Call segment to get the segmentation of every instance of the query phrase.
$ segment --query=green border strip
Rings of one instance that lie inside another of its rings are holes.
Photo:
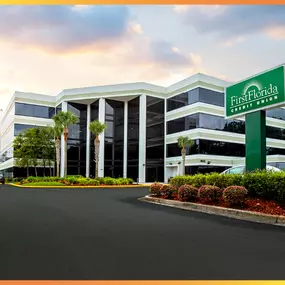
[[[19,185],[11,183],[6,183],[6,185],[9,185],[20,188],[58,188],[74,189],[79,188],[143,188],[151,186],[148,184],[128,185],[113,185],[95,186],[29,186]]]

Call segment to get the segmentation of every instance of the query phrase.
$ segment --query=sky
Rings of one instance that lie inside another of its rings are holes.
[[[198,72],[230,81],[237,81],[285,62],[285,6],[223,6],[217,5],[197,6],[78,6],[0,6],[0,109],[5,109],[14,92],[19,91],[55,95],[64,89],[91,86],[133,82],[147,82],[164,86],[168,86]]]

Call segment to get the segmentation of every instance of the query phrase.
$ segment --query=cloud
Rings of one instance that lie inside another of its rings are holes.
[[[134,33],[139,34],[139,35],[143,33],[143,30],[140,24],[138,23],[130,22],[129,25],[130,28]]]
[[[276,27],[285,27],[285,6],[277,5],[279,6],[269,6],[257,5],[255,6],[208,6],[191,8],[188,12],[183,14],[184,23],[195,28],[198,33],[203,34],[216,34],[222,39],[234,40],[240,38],[256,33],[266,33],[266,31],[272,31],[266,34],[278,38],[283,35],[284,30],[276,32]]]
[[[35,46],[51,51],[60,52],[66,52],[84,48],[117,41],[126,35],[128,30],[129,12],[128,8],[124,6],[84,6],[80,5],[78,6],[3,6],[0,10],[0,40],[7,42],[18,43],[22,45]]]

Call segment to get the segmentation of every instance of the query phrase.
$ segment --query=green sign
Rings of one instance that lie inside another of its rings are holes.
[[[261,74],[255,76],[233,85],[226,88],[225,97],[225,112],[226,118],[236,117],[245,115],[245,114],[260,110],[264,110],[276,107],[281,105],[285,105],[285,91],[284,70],[284,66],[281,66]]]

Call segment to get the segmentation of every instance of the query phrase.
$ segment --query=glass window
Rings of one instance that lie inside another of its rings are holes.
[[[282,120],[285,120],[285,109],[281,108],[274,108],[276,109],[266,110],[266,116],[269,117]]]
[[[147,96],[146,100],[147,105],[146,110],[146,140],[147,138],[146,147],[146,181],[164,181],[164,108],[165,100],[163,99]],[[155,176],[155,179],[153,180],[152,176]]]
[[[72,102],[67,102],[67,110],[72,112],[77,115],[79,119],[78,123],[69,126],[69,132],[67,144],[68,146],[68,168],[67,173],[70,175],[74,174],[79,175],[84,175],[85,177],[86,171],[86,139],[87,117],[87,105],[83,104],[80,104]]]
[[[26,130],[26,129],[33,128],[36,126],[34,125],[18,124],[14,124],[14,136],[16,136],[20,133]]]
[[[220,106],[224,107],[224,93],[211,90],[203,88],[199,88],[199,102]]]
[[[229,174],[240,174],[244,173],[244,167],[235,167],[230,169],[226,172]]]
[[[187,92],[185,92],[167,99],[167,111],[170,111],[178,109],[185,106],[199,102],[220,106],[224,107],[224,93],[206,89],[204,88],[199,87],[194,89]]]
[[[187,130],[197,128],[199,125],[199,114],[193,114],[186,117],[181,118],[173,120],[167,122],[167,134],[171,134]]]
[[[105,131],[105,158],[104,165],[105,163],[104,172],[104,176],[119,177],[123,177],[123,169],[122,165],[123,161],[123,154],[124,132],[124,102],[113,100],[106,99],[105,104],[105,120],[107,125],[107,129]]]
[[[99,100],[95,101],[95,102],[91,104],[91,115],[90,117],[91,121],[98,120],[99,112]]]
[[[167,134],[172,134],[191,129],[200,128],[215,130],[230,132],[234,133],[245,134],[245,122],[238,120],[226,120],[225,118],[218,116],[202,113],[193,114],[185,117],[172,120],[167,122]],[[269,138],[284,140],[285,136],[285,133],[283,129],[269,126],[266,126],[266,136]]]
[[[16,102],[15,105],[15,115],[28,116],[32,117],[47,118],[52,118],[55,113],[55,109],[54,107],[50,107],[37,105],[28,104],[24,103],[20,103]]]

